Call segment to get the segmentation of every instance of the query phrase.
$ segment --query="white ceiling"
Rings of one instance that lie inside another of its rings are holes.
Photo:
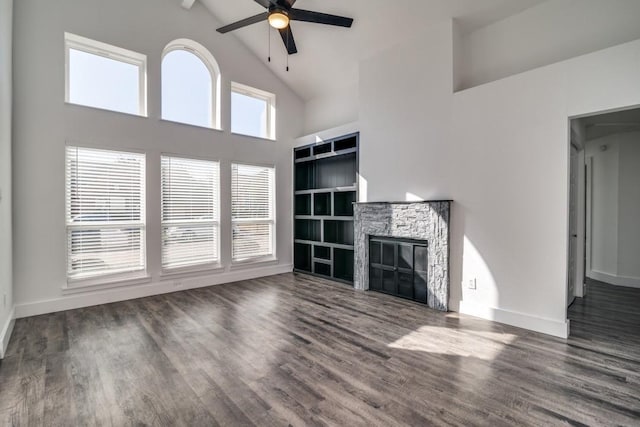
[[[379,50],[396,45],[418,31],[420,27],[454,17],[465,33],[518,13],[546,0],[320,0],[298,0],[294,7],[350,17],[355,19],[352,29],[300,22],[292,22],[292,29],[299,53],[289,57],[290,72],[286,72],[286,55],[283,43],[275,30],[271,30],[271,69],[292,89],[306,101],[326,93],[352,87],[358,83],[358,61]],[[252,0],[200,0],[223,25],[266,11],[263,7]],[[268,25],[266,21],[227,34],[222,37],[237,37],[267,64],[268,53]]]
[[[635,109],[627,110],[597,115],[580,119],[586,130],[586,139],[591,140],[601,138],[610,135],[619,133],[634,132],[640,131],[640,109]]]

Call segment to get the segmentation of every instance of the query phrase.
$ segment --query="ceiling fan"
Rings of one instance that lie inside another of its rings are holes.
[[[290,25],[290,21],[300,21],[330,25],[350,28],[354,19],[334,15],[299,9],[294,9],[293,6],[296,0],[254,0],[259,4],[269,10],[268,11],[242,20],[217,29],[218,32],[223,34],[247,26],[267,20],[272,27],[278,30],[281,36],[289,55],[297,53],[297,48]]]

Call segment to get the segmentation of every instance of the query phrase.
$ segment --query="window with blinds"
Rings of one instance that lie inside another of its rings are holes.
[[[275,203],[275,168],[267,167],[237,164],[232,164],[232,257],[235,262],[257,259],[274,255]]]
[[[66,211],[67,245],[67,274],[69,279],[82,279],[114,274],[144,271],[146,267],[145,240],[145,154],[74,147],[66,147]]]
[[[162,265],[165,270],[218,263],[219,257],[219,162],[176,157],[162,156],[161,163],[162,191]]]

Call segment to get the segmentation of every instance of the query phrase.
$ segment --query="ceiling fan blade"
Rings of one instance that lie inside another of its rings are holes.
[[[255,2],[266,8],[269,8],[271,5],[272,4],[271,1],[267,0],[255,0]]]
[[[344,27],[351,27],[353,22],[352,18],[343,17],[339,16],[310,11],[299,9],[291,9],[289,12],[289,16],[292,20],[316,23]]]
[[[260,22],[267,20],[269,13],[264,11],[263,13],[250,17],[234,23],[228,25],[217,29],[218,32],[223,34],[234,30]]]
[[[290,24],[287,28],[281,29],[279,31],[285,46],[287,50],[289,55],[295,54],[298,52],[294,38],[291,29]]]

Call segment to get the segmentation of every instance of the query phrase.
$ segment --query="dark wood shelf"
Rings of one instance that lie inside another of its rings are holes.
[[[358,133],[294,149],[294,220],[295,226],[294,239],[294,270],[334,280],[339,282],[353,284],[354,264],[354,240],[353,205],[357,199],[358,152],[359,136]]]

